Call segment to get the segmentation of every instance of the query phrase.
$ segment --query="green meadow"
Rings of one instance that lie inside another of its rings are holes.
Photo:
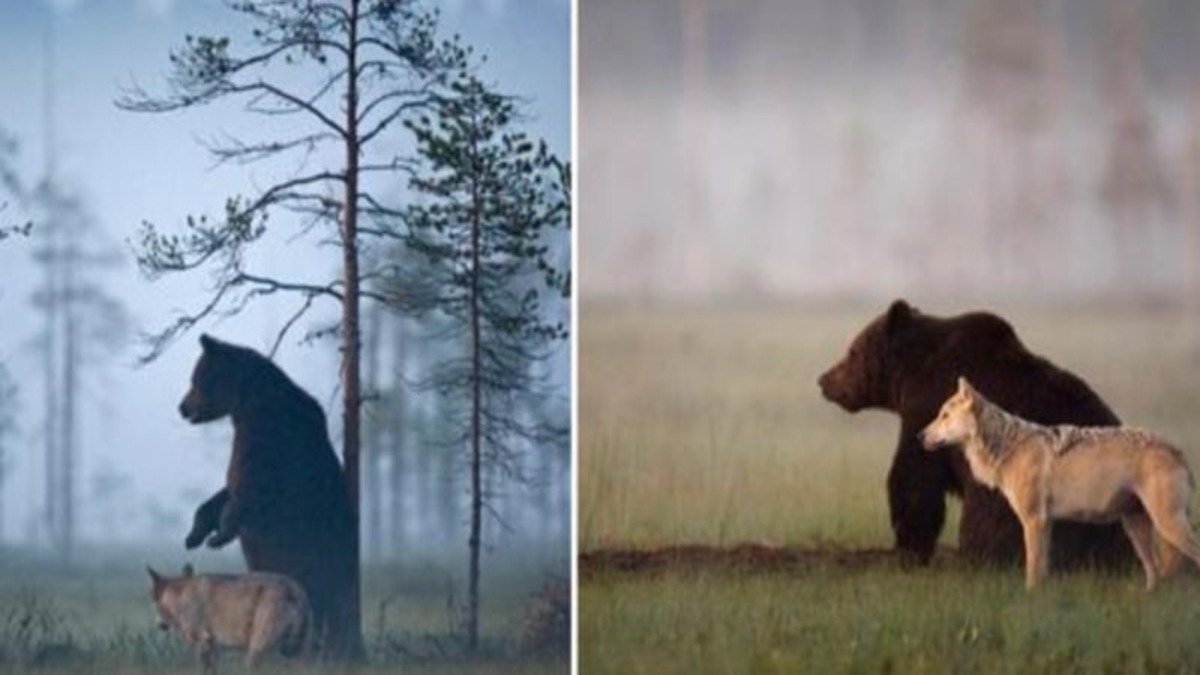
[[[843,566],[833,552],[891,546],[884,483],[898,431],[897,418],[879,411],[849,415],[820,398],[816,377],[841,356],[850,338],[884,306],[812,306],[766,303],[740,308],[643,306],[585,302],[580,315],[579,376],[579,550],[648,549],[687,543],[721,546],[752,542],[831,553],[827,562],[763,571],[749,567],[679,568],[640,573],[610,569],[585,569],[580,584],[579,659],[584,673],[801,672],[1163,672],[1200,671],[1200,575],[1185,575],[1147,596],[1139,570],[1113,575],[1086,572],[1055,577],[1035,594],[1025,592],[1020,569],[964,569],[954,561],[957,503],[953,502],[939,557],[930,569],[906,570],[891,563]],[[1085,377],[1126,422],[1158,430],[1185,447],[1194,466],[1200,459],[1200,332],[1167,308],[1001,307],[1028,347]],[[917,305],[943,315],[965,308]]]

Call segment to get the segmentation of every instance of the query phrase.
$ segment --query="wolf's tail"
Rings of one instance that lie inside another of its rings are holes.
[[[307,644],[308,640],[309,626],[311,622],[310,616],[306,615],[302,621],[292,630],[288,632],[280,646],[280,652],[287,657],[293,657],[301,653]]]

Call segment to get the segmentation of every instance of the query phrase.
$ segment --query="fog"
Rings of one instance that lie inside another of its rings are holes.
[[[583,0],[580,5],[579,142],[581,287],[585,296],[696,299],[761,297],[846,298],[931,297],[982,304],[995,299],[1177,301],[1197,289],[1200,168],[1200,5],[1182,0],[1107,1],[907,0],[896,2],[682,0],[653,3]]]
[[[181,551],[194,507],[223,484],[232,433],[227,421],[192,428],[176,411],[200,348],[195,340],[202,331],[267,352],[299,302],[294,298],[266,298],[237,315],[211,320],[180,339],[160,359],[141,367],[135,362],[147,349],[138,336],[164,328],[180,311],[195,311],[209,299],[210,280],[203,271],[150,282],[137,272],[130,241],[144,220],[168,231],[180,228],[187,214],[220,214],[227,196],[252,193],[268,184],[280,167],[215,166],[199,142],[231,134],[254,141],[266,124],[288,124],[280,119],[248,115],[238,105],[210,106],[179,114],[141,115],[118,110],[113,103],[123,89],[138,84],[153,92],[164,92],[169,49],[182,45],[185,35],[237,32],[237,15],[218,3],[172,2],[168,0],[63,0],[0,3],[0,129],[18,143],[13,169],[26,185],[36,184],[51,165],[56,179],[78,193],[97,224],[86,244],[114,250],[119,264],[94,274],[97,283],[124,306],[131,320],[120,342],[91,359],[81,380],[78,488],[81,547],[152,546]],[[43,413],[42,318],[30,301],[43,276],[32,259],[38,243],[37,213],[10,202],[0,222],[30,218],[36,223],[32,237],[6,239],[0,246],[0,358],[18,385],[17,435],[8,441],[0,503],[0,541],[8,546],[47,548]],[[443,33],[458,34],[489,58],[482,71],[486,79],[527,100],[528,128],[562,157],[570,156],[569,3],[562,0],[520,2],[460,0],[441,4]],[[275,354],[275,362],[325,406],[336,450],[341,453],[339,355],[333,340],[300,345],[302,332],[337,317],[337,307],[328,304],[306,317]],[[329,278],[338,272],[339,251],[292,239],[286,214],[280,214],[277,232],[252,253],[251,266],[287,278]],[[565,494],[570,473],[550,475],[551,484],[511,495],[513,514],[528,514],[546,501],[542,488]],[[569,350],[563,346],[547,366],[557,397],[569,397]],[[567,504],[557,496],[552,519],[558,523],[552,544],[565,552]],[[436,545],[466,550],[465,514]],[[497,548],[511,547],[496,528],[489,536]],[[549,536],[526,526],[523,536]],[[515,531],[536,521],[517,519]]]

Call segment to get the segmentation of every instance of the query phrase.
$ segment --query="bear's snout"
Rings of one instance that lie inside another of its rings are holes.
[[[849,412],[855,412],[863,407],[856,402],[856,397],[847,390],[846,379],[842,364],[837,364],[819,377],[817,381],[823,397],[827,400],[835,403]]]
[[[817,382],[823,396],[829,400],[831,397],[831,393],[833,370],[831,370],[824,373],[818,378]]]
[[[178,409],[181,416],[186,420],[191,421],[195,421],[199,408],[195,389],[191,389],[184,397],[178,405]]]

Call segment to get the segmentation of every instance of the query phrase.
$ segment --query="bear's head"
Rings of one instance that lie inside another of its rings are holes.
[[[895,300],[885,313],[872,321],[853,340],[845,356],[818,379],[823,396],[851,413],[868,408],[886,408],[890,405],[897,347],[918,311],[903,300]]]
[[[199,338],[203,351],[193,370],[190,388],[179,406],[180,414],[191,423],[197,424],[215,420],[230,414],[237,398],[241,378],[244,374],[238,347],[224,343],[205,334]]]

